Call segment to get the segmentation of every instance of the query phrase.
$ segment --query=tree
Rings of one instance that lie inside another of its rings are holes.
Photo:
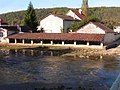
[[[99,22],[99,19],[93,16],[89,16],[87,17],[83,20],[80,22],[74,22],[70,27],[70,29],[74,32],[77,30],[81,27],[90,22]]]
[[[88,0],[83,0],[81,10],[82,8],[82,12],[86,17],[88,14]]]
[[[37,18],[35,12],[35,11],[31,2],[30,2],[27,10],[26,11],[25,17],[24,20],[24,25],[30,27],[32,30],[32,32],[36,32],[37,31],[38,21],[37,23]]]

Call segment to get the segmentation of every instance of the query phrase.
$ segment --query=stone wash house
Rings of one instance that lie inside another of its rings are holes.
[[[62,32],[66,33],[69,32],[69,28],[70,26],[73,22],[77,22],[83,20],[84,18],[84,16],[81,12],[81,10],[77,11],[79,10],[71,9],[71,11],[70,9],[66,15],[51,14],[47,16],[43,19],[40,21],[40,27],[39,25],[38,30],[44,29],[42,30],[46,33],[64,33]]]
[[[102,24],[98,22],[91,22],[87,24],[82,27],[75,32],[69,33],[20,33],[8,36],[7,39],[8,43],[19,44],[28,44],[35,45],[33,44],[38,45],[44,45],[61,46],[80,46],[84,47],[88,46],[87,47],[91,46],[96,47],[103,47],[103,46],[111,43],[115,41],[116,39],[116,33],[112,30],[106,27]]]
[[[24,44],[39,45],[48,45],[52,46],[50,45],[55,46],[80,46],[84,47],[89,46],[87,47],[92,46],[96,47],[95,46],[103,47],[103,43],[102,42],[104,38],[104,35],[102,34],[89,34],[83,33],[85,34],[81,33],[18,33],[20,34],[15,34],[7,37],[8,41],[7,39],[8,43],[17,44]]]

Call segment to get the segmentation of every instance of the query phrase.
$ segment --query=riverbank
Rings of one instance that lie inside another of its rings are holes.
[[[115,56],[120,55],[120,47],[116,47],[118,48],[113,48],[108,50],[102,49],[97,49],[85,48],[81,49],[83,48],[79,49],[81,48],[77,49],[75,49],[70,53],[65,54],[62,56],[70,56],[79,57],[83,57],[87,56],[85,57],[94,56]]]
[[[65,51],[68,50],[71,52],[62,55],[62,56],[66,56],[79,57],[84,57],[87,56],[85,57],[94,56],[113,56],[120,55],[120,47],[112,48],[107,50],[104,48],[95,48],[81,47],[76,47],[62,46],[47,46],[33,45],[28,45],[30,44],[26,45],[16,44],[17,45],[14,44],[0,43],[0,48],[9,49],[30,49],[45,50],[49,50],[53,51],[54,50],[58,50],[63,51],[61,50]]]

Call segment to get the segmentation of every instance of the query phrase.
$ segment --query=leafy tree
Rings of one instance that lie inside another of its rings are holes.
[[[81,27],[90,22],[98,22],[100,20],[93,16],[89,16],[80,22],[74,22],[70,27],[70,29],[74,32],[80,28]]]
[[[30,2],[27,10],[25,16],[24,20],[24,24],[25,26],[29,26],[32,30],[32,32],[36,32],[37,31],[38,21],[37,23],[37,18],[35,12],[35,11],[31,2]]]

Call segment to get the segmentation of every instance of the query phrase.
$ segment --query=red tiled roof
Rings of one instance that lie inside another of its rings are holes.
[[[111,29],[98,22],[89,22],[89,23],[80,28],[80,29],[83,28],[89,24],[93,24],[97,27],[101,28],[103,30],[107,33],[111,33],[115,32]]]
[[[0,18],[0,23],[7,23],[5,20],[1,19]]]
[[[65,15],[55,14],[50,14],[60,18],[64,20],[77,20],[79,19],[74,19],[73,17]]]
[[[42,20],[51,15],[56,16],[54,17],[58,17],[64,20],[74,21],[75,20],[80,21],[78,19],[74,19],[73,17],[65,15],[57,14],[50,14],[48,15],[42,19]]]
[[[89,22],[92,23],[100,28],[106,32],[115,32],[113,30],[100,23],[98,22]]]
[[[78,10],[72,9],[70,10],[75,13],[79,18],[83,20],[85,17],[82,13],[81,15]]]
[[[7,38],[12,39],[32,39],[47,40],[73,40],[88,41],[96,41],[100,42],[103,41],[104,37],[104,35],[100,34],[87,34],[73,33],[18,33],[20,34],[15,34],[7,37]]]

